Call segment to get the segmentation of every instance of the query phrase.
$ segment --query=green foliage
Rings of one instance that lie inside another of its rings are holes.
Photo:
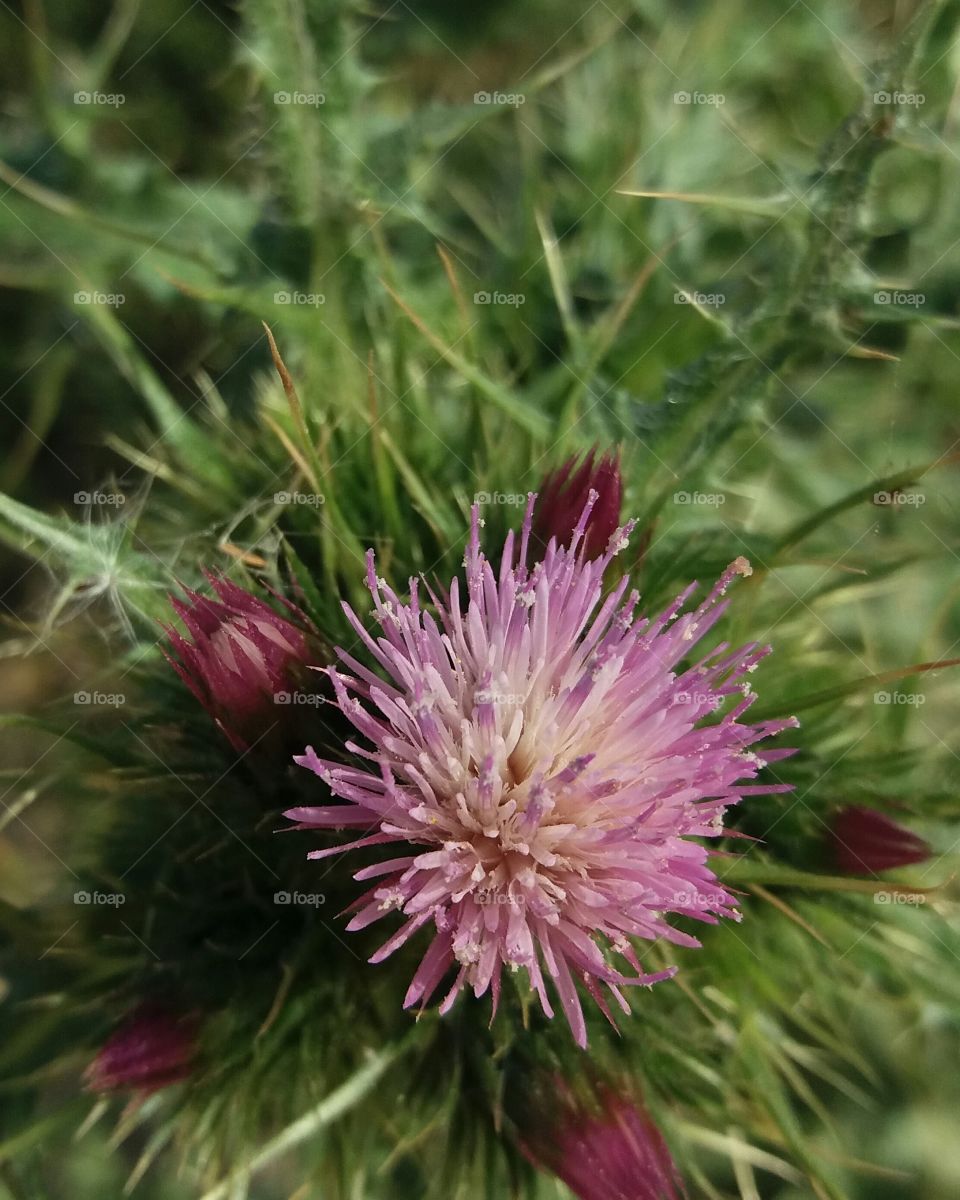
[[[561,460],[598,442],[622,446],[627,510],[640,520],[630,565],[649,608],[746,554],[755,574],[738,586],[722,638],[774,644],[754,680],[764,715],[800,714],[797,755],[767,772],[795,790],[743,803],[717,872],[744,892],[744,923],[706,931],[699,952],[652,947],[644,965],[679,963],[678,980],[641,993],[619,1036],[593,1014],[590,1070],[628,1072],[641,1086],[696,1194],[711,1197],[935,1198],[960,1180],[960,1163],[867,1131],[954,1106],[958,991],[954,859],[956,706],[947,665],[957,653],[954,388],[958,343],[957,132],[950,110],[955,6],[742,3],[482,6],[475,12],[399,4],[377,13],[331,0],[246,0],[239,8],[118,0],[105,24],[96,6],[0,13],[16,53],[5,67],[22,126],[2,131],[0,284],[11,342],[0,365],[14,391],[0,535],[21,578],[16,599],[42,616],[16,624],[10,647],[65,668],[30,717],[11,717],[0,854],[15,863],[1,909],[4,1026],[0,1195],[117,1194],[132,1170],[141,1196],[503,1197],[560,1195],[517,1151],[533,1080],[585,1071],[562,1023],[544,1021],[518,986],[489,1030],[487,1004],[464,999],[446,1019],[399,1010],[418,945],[372,967],[377,931],[346,935],[339,915],[357,896],[349,865],[306,863],[303,835],[282,833],[282,811],[318,794],[306,773],[252,751],[238,759],[164,662],[158,641],[177,583],[199,586],[205,565],[299,603],[331,644],[356,642],[340,601],[366,612],[365,550],[399,590],[415,574],[445,586],[460,568],[470,505],[477,494],[521,497]],[[79,1073],[121,1016],[148,995],[203,1014],[201,1055],[191,1080],[124,1111],[81,1095]],[[837,880],[824,839],[833,812],[851,802],[894,813],[932,841],[935,858],[891,880]],[[338,721],[312,709],[290,734],[343,753]],[[517,505],[483,507],[489,545],[520,520]],[[124,894],[122,907],[77,907],[70,897],[84,887]],[[117,709],[77,708],[77,688],[124,695]],[[275,892],[323,893],[316,906],[277,906]],[[724,96],[724,103],[677,102],[679,92]],[[923,94],[923,104],[890,104],[880,94]],[[79,93],[124,97],[123,103],[77,103]]]

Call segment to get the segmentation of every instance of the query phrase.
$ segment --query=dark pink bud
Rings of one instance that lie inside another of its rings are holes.
[[[830,842],[838,869],[847,874],[864,874],[877,873],[903,866],[922,862],[929,858],[932,850],[926,841],[879,812],[865,807],[849,806],[835,814],[830,833]]]
[[[586,559],[594,559],[604,552],[612,535],[619,526],[622,497],[622,481],[618,457],[612,452],[597,458],[598,451],[594,448],[578,467],[574,456],[546,476],[539,491],[533,521],[535,535],[544,543],[555,537],[559,545],[568,546],[592,489],[597,492],[597,499],[587,521],[583,549]]]
[[[189,639],[167,627],[170,643],[179,660],[167,658],[237,750],[243,751],[259,740],[284,711],[275,706],[286,703],[305,674],[306,665],[320,656],[311,645],[312,631],[304,614],[284,600],[297,623],[278,615],[269,604],[226,579],[208,572],[207,577],[218,599],[212,599],[186,589],[187,603],[171,596],[171,604],[188,631]]]
[[[580,1200],[680,1200],[683,1195],[682,1183],[662,1135],[638,1099],[607,1089],[601,1090],[588,1100],[578,1097],[561,1082],[558,1089],[559,1103],[547,1105],[553,1112],[552,1123],[539,1127],[533,1141],[522,1143],[522,1150],[537,1167],[550,1171],[563,1181]]]
[[[160,1006],[148,1003],[141,1006],[110,1036],[86,1071],[84,1077],[89,1090],[101,1092],[130,1089],[150,1093],[184,1079],[189,1075],[196,1052],[197,1019],[195,1015],[177,1014]]]

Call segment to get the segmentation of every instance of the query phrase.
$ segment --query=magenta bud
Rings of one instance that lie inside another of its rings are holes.
[[[558,1176],[580,1200],[681,1200],[684,1194],[682,1182],[663,1137],[638,1098],[605,1087],[586,1099],[577,1095],[561,1081],[545,1110],[551,1114],[551,1122],[540,1124],[533,1138],[520,1144],[523,1151],[533,1164]]]
[[[134,1090],[150,1093],[186,1078],[190,1073],[196,1050],[197,1016],[178,1014],[154,1003],[146,1003],[138,1008],[107,1040],[83,1076],[89,1090],[100,1092]]]
[[[535,535],[545,544],[554,537],[559,545],[568,546],[592,490],[598,494],[587,521],[583,547],[584,558],[594,559],[604,552],[611,537],[619,526],[622,497],[622,482],[618,456],[611,452],[599,457],[595,447],[577,467],[575,456],[570,458],[556,470],[546,475],[539,490],[533,521]]]
[[[835,815],[830,832],[830,843],[838,869],[846,874],[864,874],[877,873],[924,861],[930,857],[931,849],[927,842],[880,812],[865,807],[847,806]]]
[[[270,605],[222,576],[205,573],[218,599],[214,600],[185,588],[187,602],[171,596],[171,604],[186,628],[188,639],[166,626],[171,647],[179,659],[167,658],[237,751],[244,751],[261,739],[278,720],[277,704],[289,704],[307,665],[319,657],[307,617],[298,609],[284,600],[294,620],[279,616]]]

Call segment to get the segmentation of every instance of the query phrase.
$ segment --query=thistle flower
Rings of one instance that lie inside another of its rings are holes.
[[[567,548],[551,540],[542,561],[527,565],[534,495],[528,504],[517,556],[513,532],[507,536],[498,573],[480,550],[477,508],[466,556],[467,602],[463,612],[456,578],[436,619],[421,608],[416,580],[406,604],[375,574],[373,552],[368,552],[368,583],[383,636],[373,639],[349,607],[344,610],[358,637],[389,678],[386,683],[342,648],[337,654],[351,674],[330,668],[337,705],[370,745],[347,744],[356,764],[321,759],[310,746],[296,761],[318,774],[342,804],[292,809],[286,814],[303,828],[361,828],[368,834],[355,842],[312,852],[313,859],[368,846],[393,845],[399,856],[356,872],[355,879],[380,881],[357,902],[348,929],[358,930],[398,909],[406,921],[370,959],[380,963],[425,925],[433,924],[433,937],[406,995],[405,1007],[427,1001],[452,965],[458,972],[439,1009],[446,1013],[466,984],[479,996],[490,990],[495,1013],[503,968],[525,970],[547,1016],[554,1015],[544,976],[550,976],[578,1044],[586,1045],[586,1027],[574,978],[581,980],[609,1017],[601,982],[627,1012],[622,985],[650,984],[671,977],[676,968],[644,973],[631,938],[697,947],[698,941],[664,919],[672,913],[715,924],[719,915],[738,917],[734,899],[709,870],[705,846],[686,839],[721,835],[724,810],[745,795],[782,790],[781,785],[749,785],[764,764],[791,752],[777,749],[758,757],[749,748],[793,721],[740,722],[754,695],[742,678],[767,651],[752,644],[732,652],[723,644],[690,667],[679,665],[724,612],[726,588],[749,564],[738,558],[695,611],[680,613],[696,584],[692,584],[658,617],[637,621],[626,577],[604,599],[601,580],[610,561],[627,543],[631,524],[615,532],[602,556],[587,560],[582,545],[597,493],[591,492]],[[732,695],[735,704],[720,717],[714,711]],[[627,965],[621,971],[610,960],[616,953]]]
[[[576,1096],[566,1084],[558,1080],[545,1106],[551,1117],[546,1122],[541,1114],[530,1137],[521,1142],[521,1150],[534,1165],[557,1176],[581,1200],[682,1200],[682,1183],[662,1135],[643,1106],[626,1094],[602,1087],[589,1103]]]
[[[924,861],[930,857],[931,849],[927,842],[880,812],[865,807],[849,806],[842,809],[835,815],[830,832],[831,847],[838,869],[846,874],[861,874],[876,873]]]
[[[582,553],[588,559],[596,558],[604,552],[610,539],[619,526],[622,497],[622,482],[618,458],[612,453],[598,457],[594,448],[577,468],[576,458],[572,457],[544,478],[534,513],[533,535],[544,546],[553,536],[561,546],[568,547],[591,490],[597,491],[597,498],[584,531]]]
[[[193,640],[187,640],[171,628],[165,626],[172,648],[181,660],[167,659],[236,749],[242,752],[259,739],[277,719],[276,703],[288,703],[306,664],[312,656],[306,617],[293,604],[283,601],[301,624],[282,618],[264,601],[223,577],[205,572],[218,600],[210,599],[186,588],[188,603],[171,596],[171,604]]]
[[[188,1077],[196,1051],[196,1018],[175,1013],[157,1005],[148,1003],[141,1006],[110,1036],[86,1071],[84,1077],[90,1090],[101,1092],[130,1089],[151,1093]]]

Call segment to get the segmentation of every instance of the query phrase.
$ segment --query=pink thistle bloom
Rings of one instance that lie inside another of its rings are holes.
[[[600,1090],[594,1104],[586,1105],[579,1101],[561,1081],[556,1086],[562,1105],[549,1127],[538,1129],[531,1144],[523,1141],[520,1148],[535,1166],[551,1172],[564,1182],[580,1200],[682,1200],[682,1183],[665,1141],[648,1113],[638,1102],[608,1089]]]
[[[132,1089],[150,1093],[184,1079],[189,1075],[196,1052],[196,1017],[176,1014],[158,1005],[148,1003],[141,1006],[110,1036],[86,1071],[84,1077],[89,1089],[100,1092]]]
[[[553,536],[561,546],[569,546],[591,490],[596,491],[597,499],[591,510],[583,535],[582,551],[585,558],[592,559],[602,554],[619,525],[622,499],[622,482],[618,457],[611,453],[598,457],[594,448],[578,467],[574,456],[545,477],[540,489],[533,519],[533,533],[545,545]]]
[[[171,628],[165,627],[172,647],[180,661],[167,658],[237,751],[244,751],[276,721],[278,696],[294,692],[299,674],[312,657],[306,617],[294,605],[284,602],[301,625],[279,616],[268,603],[221,576],[206,572],[207,579],[216,593],[217,601],[185,588],[188,603],[172,597],[171,604],[188,631],[190,641]]]
[[[930,856],[932,850],[926,841],[880,812],[864,807],[848,806],[837,813],[832,823],[830,839],[838,869],[847,874],[871,874],[926,861]]]
[[[352,675],[329,668],[338,707],[370,745],[347,744],[358,765],[320,759],[311,746],[295,761],[314,771],[345,804],[291,809],[286,815],[307,829],[357,827],[367,834],[351,844],[311,852],[314,859],[366,846],[395,845],[400,855],[356,872],[356,880],[379,880],[358,902],[348,929],[356,931],[398,909],[405,922],[370,960],[383,961],[422,927],[433,925],[433,937],[406,995],[405,1007],[428,1001],[451,966],[457,974],[439,1009],[446,1013],[466,984],[479,996],[490,990],[496,1012],[503,968],[525,970],[547,1016],[554,1015],[544,976],[551,979],[578,1044],[586,1045],[586,1028],[576,983],[581,981],[609,1017],[601,982],[628,1013],[621,987],[668,979],[676,968],[644,974],[631,939],[698,946],[697,940],[665,920],[672,913],[715,924],[719,915],[738,917],[734,899],[708,869],[706,847],[687,838],[720,836],[724,810],[747,794],[786,790],[786,785],[750,785],[761,766],[791,751],[766,751],[762,760],[749,748],[794,720],[745,724],[739,719],[754,699],[743,677],[767,651],[752,645],[733,651],[722,645],[685,670],[677,666],[722,615],[728,584],[750,566],[738,558],[696,610],[681,613],[695,583],[654,619],[635,619],[638,598],[625,577],[605,598],[601,580],[610,561],[626,544],[632,525],[616,531],[602,555],[587,560],[581,546],[596,495],[592,492],[566,549],[551,540],[542,561],[527,565],[533,503],[531,495],[517,553],[514,533],[508,534],[498,571],[481,552],[476,507],[466,557],[466,609],[462,610],[457,578],[435,617],[421,608],[416,580],[406,604],[375,573],[373,552],[368,553],[368,582],[382,634],[374,640],[348,606],[344,610],[358,637],[389,678],[387,683],[342,649],[337,654]],[[735,704],[721,716],[715,711],[732,695]]]

